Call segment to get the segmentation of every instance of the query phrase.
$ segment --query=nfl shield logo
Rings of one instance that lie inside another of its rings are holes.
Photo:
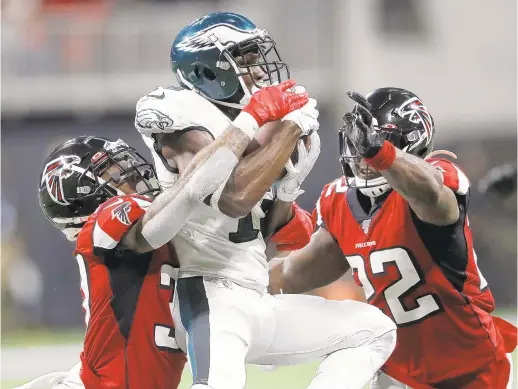
[[[369,228],[370,227],[371,219],[367,219],[362,221],[361,227],[365,235],[366,234],[367,236]]]

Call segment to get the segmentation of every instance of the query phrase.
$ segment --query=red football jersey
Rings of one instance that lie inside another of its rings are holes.
[[[363,288],[368,302],[383,310],[398,326],[398,339],[396,349],[384,367],[387,374],[413,387],[416,381],[425,385],[434,385],[452,378],[476,372],[494,359],[497,352],[504,352],[502,335],[490,314],[496,306],[486,281],[479,271],[467,214],[469,190],[469,181],[461,170],[451,162],[443,159],[432,159],[428,162],[443,171],[444,183],[456,193],[461,217],[454,225],[437,227],[420,221],[404,199],[394,190],[376,207],[367,214],[360,204],[357,189],[347,187],[343,177],[327,185],[319,198],[315,212],[316,223],[329,231],[339,244],[353,271],[355,282]]]
[[[177,345],[174,337],[175,333],[170,307],[173,300],[174,286],[173,249],[166,245],[152,252],[141,254],[119,248],[118,243],[126,232],[145,212],[151,201],[138,195],[127,195],[113,198],[101,205],[89,219],[78,236],[75,254],[80,270],[86,331],[81,359],[82,365],[81,378],[87,389],[123,388],[130,389],[174,389],[178,386],[186,359]]]

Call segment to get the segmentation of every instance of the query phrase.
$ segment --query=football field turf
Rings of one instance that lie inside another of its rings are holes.
[[[68,330],[59,332],[37,331],[25,331],[17,333],[3,334],[2,338],[1,361],[1,389],[11,389],[16,386],[23,384],[43,374],[58,370],[67,370],[78,362],[83,334],[81,330]],[[247,382],[246,389],[303,389],[308,385],[317,367],[316,363],[278,368],[272,371],[263,371],[253,365],[247,366]],[[191,381],[188,368],[186,368],[183,377],[180,389],[189,389]],[[510,321],[516,324],[516,313],[508,312],[500,315]],[[515,370],[518,364],[517,351],[513,355]],[[516,377],[513,388],[518,389]]]

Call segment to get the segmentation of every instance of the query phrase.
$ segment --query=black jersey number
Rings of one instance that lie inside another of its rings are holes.
[[[249,242],[257,239],[259,232],[264,233],[266,228],[265,217],[259,217],[255,214],[249,213],[248,215],[240,219],[239,218],[237,230],[238,231],[229,233],[229,241],[236,243],[240,243]],[[270,207],[273,203],[273,200],[267,199],[263,199],[261,203],[261,207],[262,211],[266,214]]]

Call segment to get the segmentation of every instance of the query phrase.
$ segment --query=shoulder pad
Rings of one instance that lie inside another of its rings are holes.
[[[201,127],[207,129],[215,138],[226,129],[230,121],[216,106],[195,92],[188,90],[172,87],[168,87],[160,86],[138,100],[136,107],[135,127],[141,134],[149,137],[157,133],[171,133],[193,127]]]
[[[458,195],[466,195],[470,188],[470,183],[467,177],[463,171],[454,163],[446,159],[436,159],[432,158],[426,162],[428,162],[435,167],[441,172],[443,176],[444,184],[451,189]]]
[[[124,235],[136,221],[142,217],[151,203],[151,200],[141,196],[135,195],[128,195],[124,196],[118,196],[113,198],[102,204],[94,214],[95,222],[92,238],[93,246],[105,249],[112,249],[116,247]]]

